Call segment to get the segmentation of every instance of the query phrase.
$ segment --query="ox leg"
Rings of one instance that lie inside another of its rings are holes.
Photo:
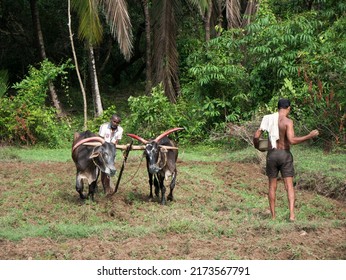
[[[157,176],[154,176],[154,180],[155,192],[156,197],[157,197],[159,196],[160,188],[159,182]]]
[[[153,175],[149,172],[148,171],[148,175],[149,181],[148,179],[150,190],[149,198],[152,199],[153,197],[153,193],[152,189],[153,183]]]
[[[94,181],[90,184],[89,185],[89,191],[88,196],[90,196],[92,201],[94,202],[94,195],[97,190],[97,183],[100,173],[100,171],[97,167],[95,170],[95,177],[96,177],[95,181]]]
[[[176,173],[175,171],[172,175],[172,180],[170,184],[170,192],[168,196],[167,195],[167,200],[169,201],[173,201],[173,192],[176,182]]]
[[[160,178],[158,178],[161,191],[161,204],[164,205],[166,204],[166,197],[165,199],[166,187],[164,185],[164,177],[160,176],[158,177]]]
[[[94,203],[94,195],[96,191],[97,187],[97,181],[92,182],[89,186],[89,189],[88,198],[89,196]]]
[[[79,176],[81,175],[77,174],[76,179],[76,190],[79,194],[81,199],[85,199],[86,197],[85,195],[84,197],[83,190],[84,186],[83,183],[83,179]]]

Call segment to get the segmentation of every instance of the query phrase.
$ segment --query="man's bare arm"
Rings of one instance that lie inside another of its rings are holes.
[[[315,137],[319,134],[318,130],[314,130],[312,131],[308,134],[304,136],[300,136],[300,137],[294,135],[294,133],[293,122],[288,122],[287,124],[286,131],[286,135],[290,145],[293,145],[298,144]]]

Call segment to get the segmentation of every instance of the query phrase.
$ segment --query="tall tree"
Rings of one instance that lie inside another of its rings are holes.
[[[79,37],[87,41],[88,50],[89,66],[95,112],[95,116],[100,116],[103,112],[103,108],[98,83],[97,72],[93,46],[97,46],[102,40],[103,35],[101,22],[99,16],[99,8],[101,7],[106,16],[106,20],[110,27],[112,35],[117,38],[120,49],[126,60],[130,59],[132,52],[132,34],[130,18],[128,13],[126,1],[122,0],[112,1],[114,0],[72,0],[73,7],[76,9],[80,20],[79,29]]]
[[[151,54],[152,54],[151,47],[151,24],[149,6],[148,0],[142,0],[142,5],[145,21],[145,28],[146,48],[146,94],[149,94],[151,90],[152,86],[152,73]]]
[[[73,55],[75,66],[78,79],[82,93],[83,101],[84,124],[84,130],[87,130],[87,103],[86,94],[81,75],[80,74],[78,62],[77,57],[75,50],[73,36],[72,28],[71,23],[71,0],[68,0],[68,26],[70,38],[70,41]]]
[[[176,40],[178,29],[177,18],[180,14],[184,3],[180,0],[152,0],[152,17],[154,29],[153,36],[153,84],[154,86],[162,82],[165,93],[171,102],[175,103],[181,91],[178,73],[178,54]],[[192,4],[200,7],[204,10],[208,3],[208,0],[188,0]]]
[[[178,11],[179,7],[179,0],[153,0],[153,14],[155,19],[154,28],[154,44],[153,63],[154,83],[157,84],[162,82],[165,93],[171,102],[175,103],[177,101],[177,97],[180,93],[180,85],[178,75],[178,53],[176,44],[177,28],[177,24],[175,15]]]
[[[40,20],[39,11],[37,3],[37,0],[29,0],[30,4],[32,19],[33,24],[34,36],[36,40],[36,48],[37,48],[40,59],[42,61],[47,58],[43,36]],[[49,88],[51,99],[55,108],[56,108],[58,115],[62,115],[62,110],[56,91],[54,84],[50,81],[48,81]]]

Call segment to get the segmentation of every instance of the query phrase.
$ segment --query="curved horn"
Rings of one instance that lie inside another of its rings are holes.
[[[181,128],[177,127],[179,128],[173,128],[166,131],[161,134],[162,135],[157,136],[155,140],[153,141],[158,142],[162,139],[162,138],[176,131],[182,130],[185,128]]]
[[[134,139],[138,140],[144,144],[148,144],[146,143],[150,142],[134,134],[128,134],[126,135]]]
[[[73,146],[72,151],[73,151],[78,147],[83,144],[87,142],[94,141],[100,142],[102,144],[106,141],[102,138],[97,136],[95,137],[91,137],[83,139],[78,142]]]

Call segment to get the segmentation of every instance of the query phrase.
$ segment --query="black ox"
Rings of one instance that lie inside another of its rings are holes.
[[[155,195],[159,197],[159,193],[161,190],[161,203],[162,205],[166,204],[166,200],[165,196],[166,188],[164,185],[164,180],[168,180],[169,177],[172,177],[170,184],[170,191],[167,197],[168,202],[173,200],[173,191],[175,186],[177,173],[176,164],[178,156],[178,149],[176,143],[167,137],[170,133],[184,129],[182,128],[174,128],[164,132],[153,140],[146,140],[134,134],[126,134],[129,136],[143,143],[144,154],[146,158],[148,176],[149,180],[150,192],[149,197],[153,199],[153,179],[154,177]]]
[[[116,153],[116,149],[114,144],[106,142],[104,139],[88,131],[78,133],[77,131],[74,135],[74,140],[72,146],[72,158],[75,164],[77,170],[76,177],[76,190],[79,194],[81,199],[88,198],[90,195],[92,200],[94,200],[94,196],[97,186],[97,181],[100,171],[103,172],[109,176],[114,176],[116,172],[114,164]],[[83,193],[83,180],[87,180],[89,187],[89,191],[87,197]],[[105,193],[106,191],[106,186],[102,182]]]

